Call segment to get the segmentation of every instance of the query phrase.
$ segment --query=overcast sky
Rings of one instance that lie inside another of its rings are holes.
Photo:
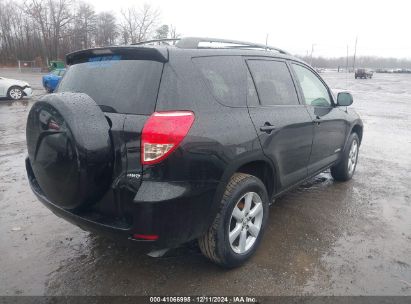
[[[358,35],[357,55],[373,55],[385,57],[402,57],[411,58],[411,1],[407,0],[312,0],[300,1],[292,0],[272,1],[250,0],[246,1],[238,0],[234,1],[222,0],[153,0],[149,1],[139,0],[87,0],[95,5],[97,11],[107,10],[119,13],[121,8],[148,3],[161,11],[162,22],[166,24],[173,24],[183,36],[196,36],[226,38],[264,43],[267,33],[269,44],[286,50],[292,53],[304,55],[310,52],[314,43],[314,56],[322,56],[337,57],[346,55],[348,44],[350,56],[354,51],[355,39]]]

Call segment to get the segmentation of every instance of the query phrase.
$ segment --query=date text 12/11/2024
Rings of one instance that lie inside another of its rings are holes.
[[[187,296],[164,296],[162,297],[150,297],[150,303],[256,303],[257,299],[255,297],[241,296],[234,296],[230,297],[224,296],[197,296],[193,297]]]

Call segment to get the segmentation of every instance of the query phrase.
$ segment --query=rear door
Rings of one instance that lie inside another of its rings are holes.
[[[340,107],[335,106],[331,92],[321,78],[314,73],[311,69],[304,65],[297,63],[290,64],[293,68],[304,102],[313,122],[314,128],[314,137],[312,151],[308,168],[309,174],[313,174],[325,168],[334,162],[338,160],[339,156],[342,151],[348,127],[346,117],[347,113]]]
[[[280,191],[307,177],[307,169],[313,138],[313,127],[311,119],[304,105],[300,104],[295,86],[287,63],[282,60],[248,58],[247,63],[249,68],[248,81],[248,96],[247,101],[249,112],[259,137],[264,152],[275,164],[279,181]]]
[[[6,96],[6,81],[2,78],[0,76],[0,97],[2,97]]]
[[[87,54],[83,57],[79,55],[79,62],[74,64],[67,70],[58,87],[57,92],[78,92],[88,94],[100,107],[111,124],[111,137],[115,152],[114,178],[120,177],[127,171],[127,178],[122,180],[132,184],[139,183],[142,169],[140,161],[140,138],[142,129],[149,116],[154,112],[164,63],[158,60],[153,60],[145,53],[140,56],[139,51],[143,52],[144,48],[136,48],[125,54],[117,54],[105,56],[91,56]]]

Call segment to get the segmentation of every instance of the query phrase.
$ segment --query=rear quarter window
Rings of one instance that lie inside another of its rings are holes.
[[[147,60],[121,60],[117,58],[113,60],[98,57],[92,58],[87,62],[72,65],[66,72],[58,88],[58,92],[76,92],[88,94],[98,105],[104,106],[105,111],[111,111],[119,113],[132,114],[150,114],[154,112],[163,66],[163,63]]]
[[[244,60],[241,56],[213,56],[209,57],[197,57],[192,59],[195,64],[198,68],[212,94],[221,104],[232,107],[246,107],[246,72]]]

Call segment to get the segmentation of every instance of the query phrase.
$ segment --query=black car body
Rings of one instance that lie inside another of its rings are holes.
[[[363,126],[357,114],[347,107],[351,102],[337,106],[337,100],[319,75],[308,65],[280,50],[246,44],[234,47],[200,47],[201,38],[184,38],[174,46],[157,46],[141,45],[84,50],[67,55],[68,69],[56,93],[43,97],[33,107],[28,117],[27,138],[29,157],[25,160],[31,187],[41,202],[58,215],[85,229],[105,232],[119,239],[127,239],[159,248],[175,247],[180,244],[203,236],[213,224],[220,209],[220,203],[234,174],[241,173],[256,177],[263,183],[270,200],[307,179],[341,162],[351,134],[356,133],[361,142]],[[315,77],[324,89],[325,99],[317,98],[306,105],[299,78]],[[161,159],[152,161],[149,153],[160,154],[170,147],[165,144],[147,144],[149,151],[144,150],[142,142],[153,140],[156,126],[163,129],[165,143],[172,132],[177,144]],[[223,259],[213,258],[220,264],[234,266],[240,263],[224,263]],[[271,77],[275,80],[266,82]]]

